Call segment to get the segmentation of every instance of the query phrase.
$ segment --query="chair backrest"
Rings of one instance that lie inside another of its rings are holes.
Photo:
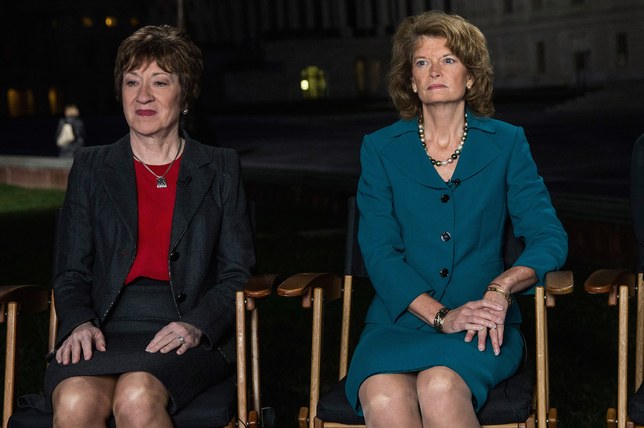
[[[630,196],[632,220],[633,228],[637,246],[637,264],[636,268],[638,273],[637,278],[637,315],[635,341],[635,378],[634,387],[637,392],[644,379],[644,276],[644,159],[644,133],[635,140],[632,152],[630,174]]]
[[[630,176],[630,196],[633,227],[638,247],[638,262],[637,269],[639,273],[644,272],[644,133],[634,143],[631,161]]]
[[[350,275],[357,278],[364,278],[368,276],[358,241],[358,234],[359,212],[357,206],[355,197],[351,196],[348,200],[347,207],[347,223],[346,236],[345,259],[345,275]]]
[[[51,283],[53,287],[54,280],[59,258],[59,255],[61,250],[58,237],[60,236],[60,231],[62,220],[62,208],[57,208],[55,215],[55,225],[53,249],[52,260],[52,279]],[[58,321],[55,308],[54,293],[52,288],[50,295],[50,314],[48,340],[48,352],[53,352],[55,348],[56,339],[58,327]]]

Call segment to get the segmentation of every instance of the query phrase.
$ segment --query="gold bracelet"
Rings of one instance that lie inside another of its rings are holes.
[[[435,316],[433,323],[433,327],[440,333],[443,333],[443,323],[446,316],[450,311],[451,310],[444,306],[443,307],[439,309]]]
[[[490,291],[498,293],[502,295],[508,303],[508,306],[512,305],[512,298],[510,293],[506,291],[501,288],[500,284],[494,283],[494,282],[489,284],[486,291]]]

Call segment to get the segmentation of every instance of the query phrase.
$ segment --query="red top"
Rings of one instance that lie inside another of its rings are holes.
[[[163,281],[169,281],[169,267],[168,262],[173,211],[175,202],[177,182],[181,157],[174,162],[165,177],[167,188],[157,188],[157,178],[147,170],[141,162],[134,160],[136,177],[138,208],[138,232],[137,253],[133,265],[125,281],[126,285],[140,276]],[[159,176],[164,174],[169,164],[147,166]]]

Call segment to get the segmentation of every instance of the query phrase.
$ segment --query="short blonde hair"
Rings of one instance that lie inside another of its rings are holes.
[[[492,98],[493,84],[493,71],[485,37],[479,29],[460,16],[448,14],[440,11],[428,11],[421,14],[405,18],[396,31],[393,40],[390,69],[387,77],[390,97],[402,118],[409,119],[418,115],[420,108],[418,96],[412,92],[411,81],[413,56],[421,37],[443,37],[447,39],[447,46],[463,63],[472,79],[473,86],[466,91],[464,99],[468,108],[477,116],[491,116],[495,113]]]

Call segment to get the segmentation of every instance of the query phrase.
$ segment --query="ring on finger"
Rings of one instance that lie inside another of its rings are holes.
[[[178,336],[177,340],[178,340],[181,345],[183,345],[185,342],[185,338],[184,340],[183,336]]]

